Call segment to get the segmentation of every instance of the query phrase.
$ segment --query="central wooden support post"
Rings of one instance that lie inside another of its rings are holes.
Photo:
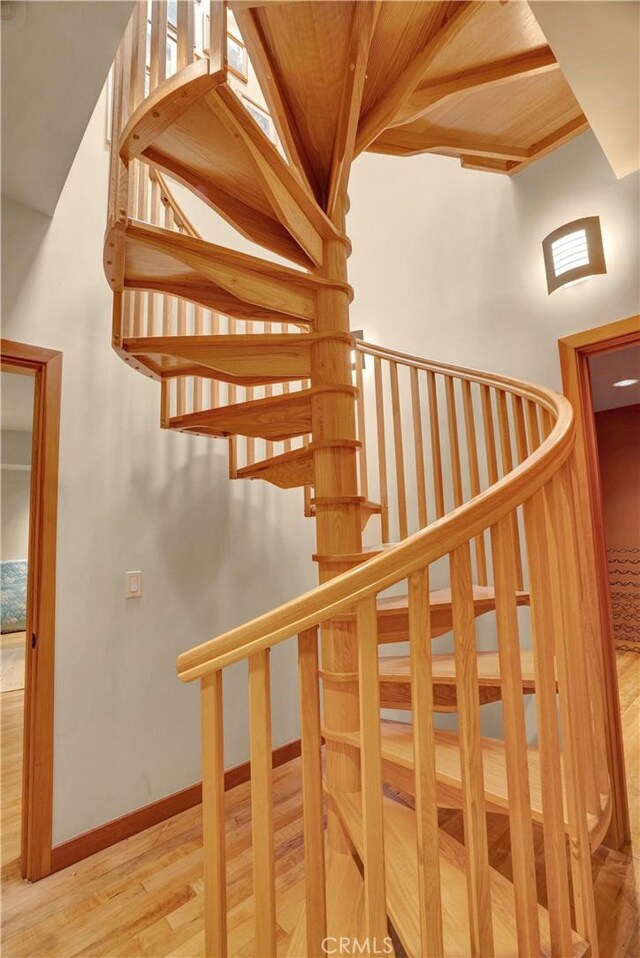
[[[336,391],[322,391],[312,399],[312,435],[314,456],[317,544],[320,583],[325,582],[354,565],[346,557],[361,552],[361,522],[357,475],[356,408],[354,390],[343,388],[353,386],[351,348],[348,341],[327,338],[312,347],[311,373],[312,385],[337,386]],[[351,621],[333,621],[324,626],[322,632],[322,663],[324,671],[357,674],[357,645],[355,618]],[[324,679],[324,721],[328,729],[341,732],[357,730],[359,726],[358,680],[336,682]],[[326,774],[328,787],[335,791],[357,791],[360,787],[359,752],[346,744],[326,743]],[[328,287],[317,294],[317,312],[316,331],[349,331],[349,296],[344,289]],[[327,240],[324,245],[323,265],[317,274],[346,284],[348,243],[340,240]],[[329,839],[332,847],[347,851],[348,844],[335,817],[329,814]],[[334,221],[344,235],[344,204],[334,217]]]

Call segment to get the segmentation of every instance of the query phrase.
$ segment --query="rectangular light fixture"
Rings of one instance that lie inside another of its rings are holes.
[[[549,294],[559,287],[593,275],[606,273],[606,269],[599,216],[592,216],[570,222],[550,233],[542,242],[548,290]]]

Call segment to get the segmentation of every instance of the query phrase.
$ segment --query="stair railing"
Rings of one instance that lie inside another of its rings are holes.
[[[442,890],[439,871],[438,792],[435,745],[430,629],[429,568],[446,556],[450,569],[468,901],[470,954],[491,955],[504,933],[503,921],[515,922],[519,955],[573,953],[573,928],[598,952],[590,857],[594,816],[606,826],[608,781],[603,752],[602,709],[581,623],[579,535],[574,495],[573,418],[568,401],[544,389],[457,368],[449,376],[522,401],[528,443],[520,462],[471,498],[384,553],[275,610],[179,656],[177,667],[181,680],[201,680],[204,805],[206,955],[227,954],[222,725],[222,670],[245,660],[249,670],[255,908],[255,954],[275,954],[276,878],[273,849],[269,655],[272,647],[298,635],[305,847],[306,927],[308,955],[319,954],[326,928],[320,737],[318,627],[339,615],[356,615],[360,701],[361,823],[367,935],[386,935],[387,907],[384,876],[384,844],[376,597],[402,581],[407,587],[415,768],[416,838],[421,954],[443,955]],[[495,595],[514,884],[513,915],[492,917],[491,893],[472,582],[472,545],[482,535],[489,539]],[[517,613],[516,510],[524,509],[522,539],[529,569],[540,779],[534,781],[528,760],[520,654],[520,625]],[[542,920],[537,902],[535,849],[531,796],[533,788],[541,791],[549,924]],[[349,830],[346,796],[323,793]],[[417,360],[427,370],[444,377],[446,367]]]
[[[108,209],[108,229],[132,219],[198,239],[202,238],[174,197],[168,178],[151,164],[139,159],[123,160],[119,151],[122,134],[134,112],[165,79],[199,61],[207,61],[211,70],[226,63],[226,9],[222,4],[183,0],[171,5],[162,0],[138,0],[115,58],[111,86],[111,160]],[[114,294],[112,344],[128,364],[161,383],[161,427],[179,428],[176,420],[195,411],[277,395],[308,386],[308,381],[270,384],[255,388],[227,383],[219,373],[208,376],[201,366],[195,375],[186,364],[148,363],[134,355],[131,340],[162,337],[243,334],[254,332],[277,333],[303,332],[299,326],[289,323],[259,324],[259,330],[249,321],[227,317],[208,307],[151,290],[129,289]],[[238,469],[308,444],[310,436],[275,442],[230,436],[229,441],[229,468],[231,479],[236,477]],[[105,266],[113,265],[107,254]],[[307,488],[305,502],[311,498]]]

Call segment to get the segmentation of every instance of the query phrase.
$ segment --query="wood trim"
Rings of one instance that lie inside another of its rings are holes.
[[[195,806],[202,802],[202,783],[195,784],[84,833],[54,847],[51,853],[51,872],[59,871],[144,830]],[[224,782],[225,792],[251,780],[250,761],[225,770]],[[274,749],[272,753],[272,765],[274,769],[300,756],[301,743],[299,738]]]
[[[606,557],[600,473],[590,383],[588,360],[590,354],[599,353],[640,341],[640,315],[579,332],[558,341],[564,393],[573,405],[576,425],[576,458],[581,467],[578,474],[579,492],[584,506],[582,513],[589,527],[584,541],[593,542],[594,562],[594,593],[597,597],[605,683],[604,702],[606,713],[608,761],[611,780],[611,823],[605,842],[619,849],[630,839],[630,831],[620,710]]]
[[[62,361],[61,352],[6,340],[0,340],[1,370],[34,376],[34,406],[28,555],[27,610],[27,646],[24,713],[21,871],[24,878],[34,881],[50,873],[52,836],[55,606],[58,468]]]

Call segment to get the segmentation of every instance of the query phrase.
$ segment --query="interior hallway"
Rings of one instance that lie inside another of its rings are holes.
[[[33,885],[21,881],[18,868],[19,834],[20,760],[23,692],[2,694],[2,953],[8,958],[70,958],[74,956],[181,956],[195,958],[203,954],[202,861],[200,807],[194,808]],[[640,948],[640,655],[629,652],[617,656],[632,825],[632,844],[625,854],[599,849],[593,857],[602,958],[638,958]],[[279,950],[284,952],[298,917],[302,895],[303,858],[300,781],[300,759],[274,771],[274,819],[278,890],[284,895],[279,913]],[[250,842],[250,787],[248,782],[227,793],[228,888],[232,955],[249,955],[253,937]],[[509,874],[508,827],[505,816],[493,815],[489,817],[492,864]],[[460,827],[458,812],[443,812],[443,826],[454,833]]]

